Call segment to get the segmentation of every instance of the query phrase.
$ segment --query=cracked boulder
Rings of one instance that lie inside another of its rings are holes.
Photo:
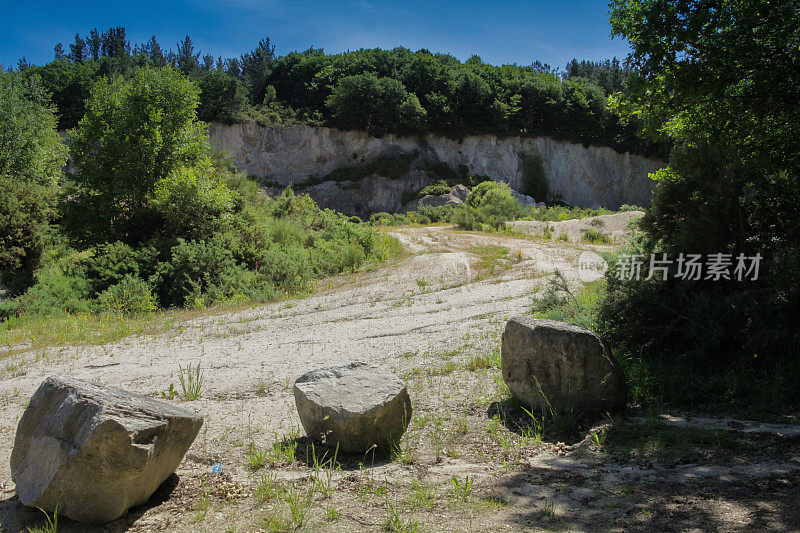
[[[159,486],[174,472],[197,435],[203,423],[202,417],[190,411],[140,395],[92,382],[52,375],[42,383],[33,396],[19,423],[11,457],[11,472],[20,500],[24,505],[36,507],[65,516],[82,523],[97,524],[117,519],[128,509],[145,503]]]
[[[385,450],[397,443],[405,431],[412,414],[411,402],[404,382],[386,370],[363,362],[352,362],[344,365],[324,368],[308,372],[296,380],[294,387],[295,402],[302,425],[310,437],[332,448],[338,447],[340,451],[348,453],[364,453],[375,447]]]
[[[626,386],[624,376],[609,354],[599,336],[585,328],[562,322],[524,317],[517,317],[508,321],[502,337],[501,362],[503,379],[513,394],[524,403],[530,406],[545,409],[549,406],[559,411],[572,409],[588,413],[602,413],[614,411],[624,408],[626,400]]]

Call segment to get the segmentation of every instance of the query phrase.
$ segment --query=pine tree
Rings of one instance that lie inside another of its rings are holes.
[[[200,52],[194,53],[194,46],[190,37],[186,35],[185,39],[177,45],[177,53],[176,57],[177,65],[180,71],[187,75],[191,75],[200,67],[199,62]]]
[[[86,41],[90,57],[94,60],[98,60],[100,56],[101,48],[101,39],[97,29],[92,29],[89,36]]]
[[[272,72],[272,68],[275,60],[274,47],[270,45],[270,40],[267,38],[261,40],[254,51],[241,56],[241,74],[246,84],[249,86],[251,98],[253,102],[259,104],[263,101],[266,91],[267,81],[269,76]]]
[[[155,66],[160,67],[165,66],[167,62],[163,52],[163,49],[157,41],[154,34],[149,40],[146,45],[148,55],[151,60]]]
[[[69,59],[74,62],[78,63],[83,62],[86,57],[86,43],[77,32],[75,35],[75,43],[70,45],[70,50]]]
[[[56,44],[54,48],[54,52],[55,60],[60,60],[65,59],[65,55],[62,43],[61,44],[60,42]]]

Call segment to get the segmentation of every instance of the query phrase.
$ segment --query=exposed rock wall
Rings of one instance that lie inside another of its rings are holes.
[[[498,138],[492,135],[469,136],[460,141],[432,135],[422,138],[388,135],[378,139],[365,133],[302,125],[272,128],[249,124],[222,125],[210,124],[210,140],[215,147],[229,152],[238,166],[252,175],[284,185],[305,183],[311,176],[324,176],[338,168],[369,163],[381,157],[390,157],[418,150],[423,156],[445,162],[455,169],[464,164],[472,175],[486,175],[496,180],[506,182],[516,190],[522,189],[523,159],[525,155],[539,153],[542,157],[551,192],[570,204],[586,207],[603,206],[614,210],[623,204],[647,205],[654,183],[647,175],[666,165],[663,161],[616,151],[606,147],[585,147],[579,144],[542,137],[533,138],[517,137]],[[373,200],[372,210],[396,210],[403,184],[388,182],[350,188],[362,206],[366,197],[387,196],[388,202]]]

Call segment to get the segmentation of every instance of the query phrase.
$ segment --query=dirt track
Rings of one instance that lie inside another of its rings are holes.
[[[159,336],[129,338],[115,344],[30,352],[5,359],[6,369],[0,380],[0,480],[6,497],[0,503],[2,531],[17,531],[41,517],[38,511],[23,510],[14,496],[8,465],[16,425],[29,397],[44,377],[57,372],[155,396],[179,383],[179,367],[200,364],[205,378],[201,400],[180,403],[207,416],[205,426],[177,473],[181,481],[164,504],[147,506],[112,524],[109,529],[216,531],[235,524],[237,532],[256,529],[263,504],[251,497],[254,475],[246,461],[249,444],[266,448],[284,436],[301,435],[290,386],[298,375],[318,367],[357,359],[384,365],[407,379],[417,415],[448,427],[464,426],[464,432],[450,430],[444,446],[452,446],[452,456],[434,458],[435,422],[417,421],[409,432],[418,442],[415,462],[380,462],[367,470],[345,468],[338,476],[337,494],[319,502],[318,509],[337,507],[343,513],[337,520],[323,521],[319,512],[305,524],[313,530],[382,530],[392,493],[408,519],[418,520],[421,531],[559,528],[586,530],[615,528],[656,529],[768,527],[787,530],[800,527],[796,503],[800,499],[798,435],[781,436],[774,427],[748,436],[751,452],[683,458],[685,464],[649,458],[616,459],[595,448],[589,438],[572,447],[557,443],[532,446],[489,418],[503,396],[496,369],[465,370],[471,358],[495,352],[505,319],[528,311],[533,296],[557,267],[577,285],[575,261],[582,250],[596,247],[460,232],[442,227],[393,229],[409,256],[372,271],[322,281],[313,296],[232,313],[197,318]],[[217,497],[206,481],[210,465],[219,461],[230,486],[241,487],[241,497]],[[432,487],[434,506],[420,509],[406,502],[409,483],[422,479]],[[470,475],[475,481],[476,503],[461,505],[452,499],[450,480]],[[281,480],[309,479],[308,467],[291,463],[270,470]],[[384,492],[362,490],[365,480],[384,482]],[[780,447],[777,453],[765,453],[759,448],[766,443]],[[197,503],[208,496],[216,503],[205,509]],[[514,449],[507,460],[504,448]],[[502,246],[507,253],[486,246]]]

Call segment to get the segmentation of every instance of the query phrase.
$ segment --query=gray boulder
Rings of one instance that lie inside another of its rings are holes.
[[[461,201],[462,203],[466,202],[467,198],[469,194],[470,190],[469,188],[462,184],[457,184],[451,188],[450,195]]]
[[[511,193],[512,197],[518,201],[524,208],[528,206],[533,205],[538,207],[536,200],[532,197],[516,191],[512,189]]]
[[[362,362],[351,362],[344,365],[318,369],[303,375],[295,381],[294,392],[296,405],[301,422],[309,436],[331,447],[339,446],[340,451],[348,453],[365,453],[374,446],[387,450],[393,443],[397,443],[405,431],[412,414],[411,403],[405,384],[393,374],[381,368]]]
[[[96,524],[118,519],[128,508],[144,504],[153,493],[175,470],[197,435],[203,423],[202,417],[188,410],[136,394],[86,381],[53,375],[46,379],[35,392],[19,423],[11,456],[11,472],[20,500],[24,505],[33,506],[68,517],[81,523]]]
[[[521,401],[533,407],[546,408],[548,403],[557,410],[574,409],[585,412],[606,412],[624,408],[626,399],[626,388],[624,376],[609,355],[599,336],[587,329],[568,323],[524,317],[517,317],[509,320],[503,333],[501,353],[503,378],[509,388]]]
[[[438,207],[448,205],[463,205],[465,202],[451,193],[446,194],[438,195],[426,195],[419,200],[417,207]]]

